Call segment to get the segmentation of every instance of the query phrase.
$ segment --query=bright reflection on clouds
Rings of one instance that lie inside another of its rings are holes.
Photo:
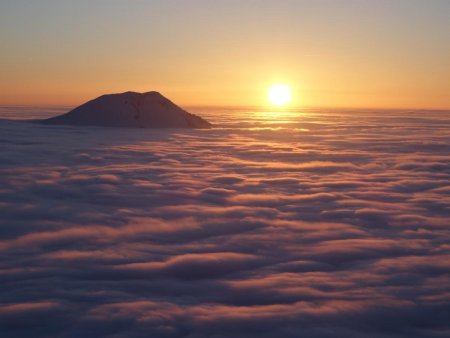
[[[266,124],[264,125],[271,124],[289,124],[294,123],[298,121],[299,117],[305,116],[307,114],[297,111],[276,111],[270,110],[272,111],[261,111],[249,113],[249,116],[252,118],[252,122],[257,123]]]
[[[210,130],[151,130],[63,127],[0,120],[0,251],[2,258],[0,273],[0,329],[3,337],[274,337],[443,337],[448,335],[450,310],[450,208],[450,129],[448,112],[328,112],[324,111],[244,112],[225,110],[200,112],[218,126]]]

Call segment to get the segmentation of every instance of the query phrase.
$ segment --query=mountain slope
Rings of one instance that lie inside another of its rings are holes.
[[[44,123],[51,124],[86,125],[116,127],[155,128],[211,128],[212,126],[209,122],[202,118],[184,110],[162,95],[157,92],[153,91],[148,93],[127,92],[119,94],[111,94],[101,96],[80,106],[65,114],[42,121]]]

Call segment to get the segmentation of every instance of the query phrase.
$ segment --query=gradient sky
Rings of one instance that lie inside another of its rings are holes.
[[[230,0],[226,1],[194,0],[173,1],[63,0],[0,0],[0,104],[60,104],[75,105],[104,93],[132,90],[139,91],[158,90],[181,105],[266,105],[266,89],[272,83],[281,82],[290,84],[295,92],[293,104],[302,106],[450,108],[450,1],[445,0],[303,1]]]

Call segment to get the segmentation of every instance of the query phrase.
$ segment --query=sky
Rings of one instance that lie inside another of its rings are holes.
[[[286,83],[292,87],[294,106],[416,108],[450,108],[450,0],[345,1],[234,0],[222,1],[190,0],[179,1],[57,0],[27,1],[23,0],[1,0],[0,5],[0,105],[76,105],[105,93],[158,90],[180,105],[204,105],[259,106],[267,104],[267,88],[273,83]]]

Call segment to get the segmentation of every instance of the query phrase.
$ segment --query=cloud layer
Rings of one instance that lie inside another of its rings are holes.
[[[204,117],[221,127],[211,130],[143,130],[47,126],[16,121],[0,120],[0,329],[3,337],[238,337],[443,337],[450,336],[450,112],[316,112],[279,114],[217,110]]]

